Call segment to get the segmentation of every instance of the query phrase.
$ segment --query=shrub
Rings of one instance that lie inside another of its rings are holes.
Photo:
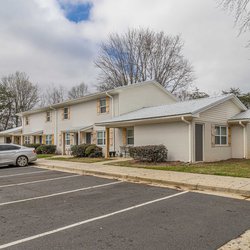
[[[71,151],[73,156],[78,157],[85,157],[85,152],[86,148],[90,145],[88,144],[82,144],[80,145],[75,145],[71,146]]]
[[[41,144],[37,144],[36,142],[36,144],[34,143],[32,144],[24,144],[25,147],[33,148],[37,149],[40,145],[41,147]]]
[[[56,150],[56,145],[40,145],[36,150],[37,154],[55,154]]]
[[[146,146],[142,146],[130,147],[129,150],[130,156],[136,160],[151,162],[163,162],[167,160],[167,155],[168,151],[166,147],[163,145],[148,145]]]
[[[102,157],[102,148],[97,146],[94,144],[89,144],[85,151],[85,156],[90,157]]]

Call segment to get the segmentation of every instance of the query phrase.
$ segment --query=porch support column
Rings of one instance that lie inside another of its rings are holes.
[[[109,140],[110,136],[110,128],[106,128],[106,134],[105,132],[106,138],[106,145],[105,158],[109,158],[110,144],[110,138]]]
[[[78,131],[78,136],[77,134],[78,138],[78,145],[82,144],[81,143],[81,133],[82,132]]]
[[[65,155],[65,134],[63,131],[62,136],[62,155]]]
[[[11,139],[11,143],[15,143],[14,140],[14,136],[12,134]]]
[[[20,143],[22,147],[23,144],[23,135],[21,135]]]

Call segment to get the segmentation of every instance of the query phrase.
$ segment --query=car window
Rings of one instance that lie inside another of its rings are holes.
[[[20,147],[13,145],[0,145],[0,151],[5,151],[16,150],[20,149]]]

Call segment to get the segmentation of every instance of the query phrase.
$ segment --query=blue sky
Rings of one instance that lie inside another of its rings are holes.
[[[64,11],[65,13],[65,17],[69,20],[76,23],[89,20],[90,15],[90,11],[92,7],[92,5],[90,2],[82,3],[64,3],[59,1],[59,4]]]
[[[94,63],[98,55],[101,43],[106,40],[109,34],[115,32],[122,34],[129,28],[149,28],[157,32],[162,31],[169,35],[176,35],[180,34],[184,42],[183,54],[192,64],[195,72],[196,80],[194,84],[201,90],[213,95],[231,87],[238,87],[249,93],[250,73],[250,49],[245,47],[249,38],[250,32],[238,35],[239,30],[234,24],[234,17],[218,7],[218,0],[121,0],[12,0],[10,1],[0,1],[0,28],[1,32],[0,41],[0,77],[19,71],[24,71],[29,75],[31,81],[38,84],[41,88],[52,83],[57,86],[62,85],[69,88],[84,81],[93,91],[98,81],[99,70]]]

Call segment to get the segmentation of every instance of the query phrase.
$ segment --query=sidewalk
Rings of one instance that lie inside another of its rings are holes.
[[[160,184],[172,187],[204,191],[211,191],[224,192],[241,195],[248,197],[250,197],[250,178],[245,178],[233,177],[210,175],[186,173],[167,171],[136,168],[122,167],[102,164],[107,164],[107,162],[97,163],[82,163],[61,161],[40,159],[36,162],[36,165],[47,168],[67,172],[82,174],[102,176],[102,177],[117,178],[130,181],[138,181],[147,182],[155,184]],[[108,162],[110,164],[113,162]]]

